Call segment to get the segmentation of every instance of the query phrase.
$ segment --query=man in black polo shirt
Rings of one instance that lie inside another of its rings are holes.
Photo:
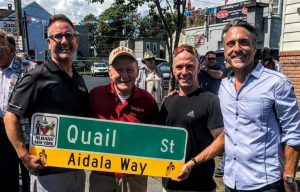
[[[47,44],[51,52],[51,58],[42,65],[27,73],[19,82],[9,102],[7,112],[4,118],[7,134],[19,157],[23,162],[27,169],[31,171],[31,191],[72,191],[79,192],[84,191],[85,175],[84,170],[74,170],[50,167],[46,167],[40,157],[29,154],[21,135],[21,130],[18,119],[23,116],[29,118],[36,112],[81,116],[87,116],[88,112],[88,92],[83,79],[76,71],[72,64],[74,54],[78,46],[79,40],[76,35],[75,29],[71,21],[65,15],[55,15],[49,19]]]

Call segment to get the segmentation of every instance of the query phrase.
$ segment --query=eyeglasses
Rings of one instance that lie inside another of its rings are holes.
[[[212,61],[216,60],[216,58],[207,58],[208,61]]]
[[[48,38],[52,39],[58,42],[61,42],[64,36],[68,41],[72,41],[76,36],[76,34],[68,33],[63,33],[65,34],[59,33],[54,35],[49,35]]]
[[[189,45],[181,45],[183,46],[176,47],[174,50],[174,57],[178,56],[177,55],[185,50],[190,53],[197,56],[198,59],[198,54],[196,49],[193,47]]]

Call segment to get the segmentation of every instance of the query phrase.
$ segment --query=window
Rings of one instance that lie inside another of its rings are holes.
[[[146,42],[146,51],[149,50],[150,50],[150,42]]]
[[[28,52],[28,54],[31,59],[35,59],[35,50],[34,49],[30,49]]]
[[[281,12],[281,6],[282,0],[273,0],[269,2],[272,3],[272,15],[276,16],[280,16]]]
[[[44,39],[47,39],[48,37],[47,31],[48,27],[46,26],[44,26]]]
[[[156,53],[157,51],[157,43],[153,43],[153,52]]]

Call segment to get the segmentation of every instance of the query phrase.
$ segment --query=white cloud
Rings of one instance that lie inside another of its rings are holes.
[[[89,3],[85,0],[37,0],[35,1],[39,4],[46,10],[51,14],[57,13],[61,13],[64,14],[69,17],[72,21],[79,22],[87,15],[89,14],[93,14],[96,16],[100,15],[103,11],[110,7],[112,2],[111,0],[105,0],[103,4],[97,3]],[[13,0],[9,0],[4,2],[0,1],[0,9],[2,8],[7,9],[7,4],[9,3],[14,5]],[[29,4],[34,1],[32,0],[22,0],[22,6],[24,6]]]
[[[89,3],[85,0],[36,0],[36,2],[42,6],[46,10],[52,14],[56,13],[60,13],[64,14],[69,17],[72,21],[79,22],[87,15],[91,13],[97,16],[101,14],[104,10],[110,7],[114,0],[104,0],[104,4],[96,3]],[[224,4],[224,0],[191,0],[192,7],[199,8],[212,7]],[[12,0],[8,0],[4,1],[0,1],[0,9],[2,8],[6,9],[8,3],[14,4]],[[32,0],[22,0],[22,5],[24,6],[34,1]],[[144,4],[138,11],[144,11],[148,10],[147,4]],[[229,0],[227,4],[238,2],[238,0]]]

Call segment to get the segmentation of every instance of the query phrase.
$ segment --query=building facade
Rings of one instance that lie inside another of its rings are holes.
[[[22,41],[21,45],[17,42],[17,52],[22,50],[28,53],[31,59],[36,61],[41,64],[46,58],[50,56],[49,54],[47,42],[46,40],[48,35],[47,32],[47,28],[49,19],[52,15],[36,2],[35,1],[22,8],[22,16],[23,30]],[[17,33],[15,23],[15,14],[13,9],[12,11],[12,6],[8,6],[8,9],[0,9],[0,29],[4,30],[12,34],[17,37]],[[78,25],[80,26],[75,26],[77,34],[78,34],[80,39],[80,43],[78,49],[78,54],[82,57],[89,57],[89,43],[88,36],[89,32],[86,26],[82,26]],[[77,52],[74,59],[77,60]]]
[[[33,2],[22,8],[22,26],[23,30],[22,35],[22,41],[17,40],[17,52],[22,50],[28,53],[31,59],[38,61],[44,61],[48,54],[48,48],[46,40],[47,36],[47,24],[51,14],[48,12],[36,2]],[[1,29],[5,30],[10,33],[17,37],[15,22],[15,15],[14,10],[10,10],[10,6],[8,6],[8,10],[0,10],[0,12],[4,13],[10,12],[10,14],[2,17],[0,21],[4,26],[2,25]]]
[[[203,10],[192,11],[192,15],[187,16],[187,23],[188,27],[184,30],[185,38],[186,43],[194,46],[197,48],[200,55],[204,55],[208,51],[214,51],[222,53],[224,50],[221,37],[222,31],[228,22],[234,19],[244,19],[255,27],[258,33],[257,46],[258,50],[264,47],[269,47],[278,52],[281,31],[282,11],[282,0],[269,0],[273,2],[265,1],[246,0],[241,2],[217,7],[209,8],[203,11]]]
[[[148,50],[152,51],[154,55],[156,55],[157,58],[161,58],[165,59],[166,57],[166,42],[159,39],[150,39],[144,38],[142,39],[132,40],[128,40],[120,41],[120,46],[123,46],[128,47],[134,51],[136,57],[138,58],[142,58],[144,54],[144,52]]]
[[[300,27],[300,0],[286,0],[283,5],[283,17],[281,37],[280,46],[280,63],[282,64],[284,73],[285,73],[294,85],[294,89],[298,99],[298,103],[300,103]]]

